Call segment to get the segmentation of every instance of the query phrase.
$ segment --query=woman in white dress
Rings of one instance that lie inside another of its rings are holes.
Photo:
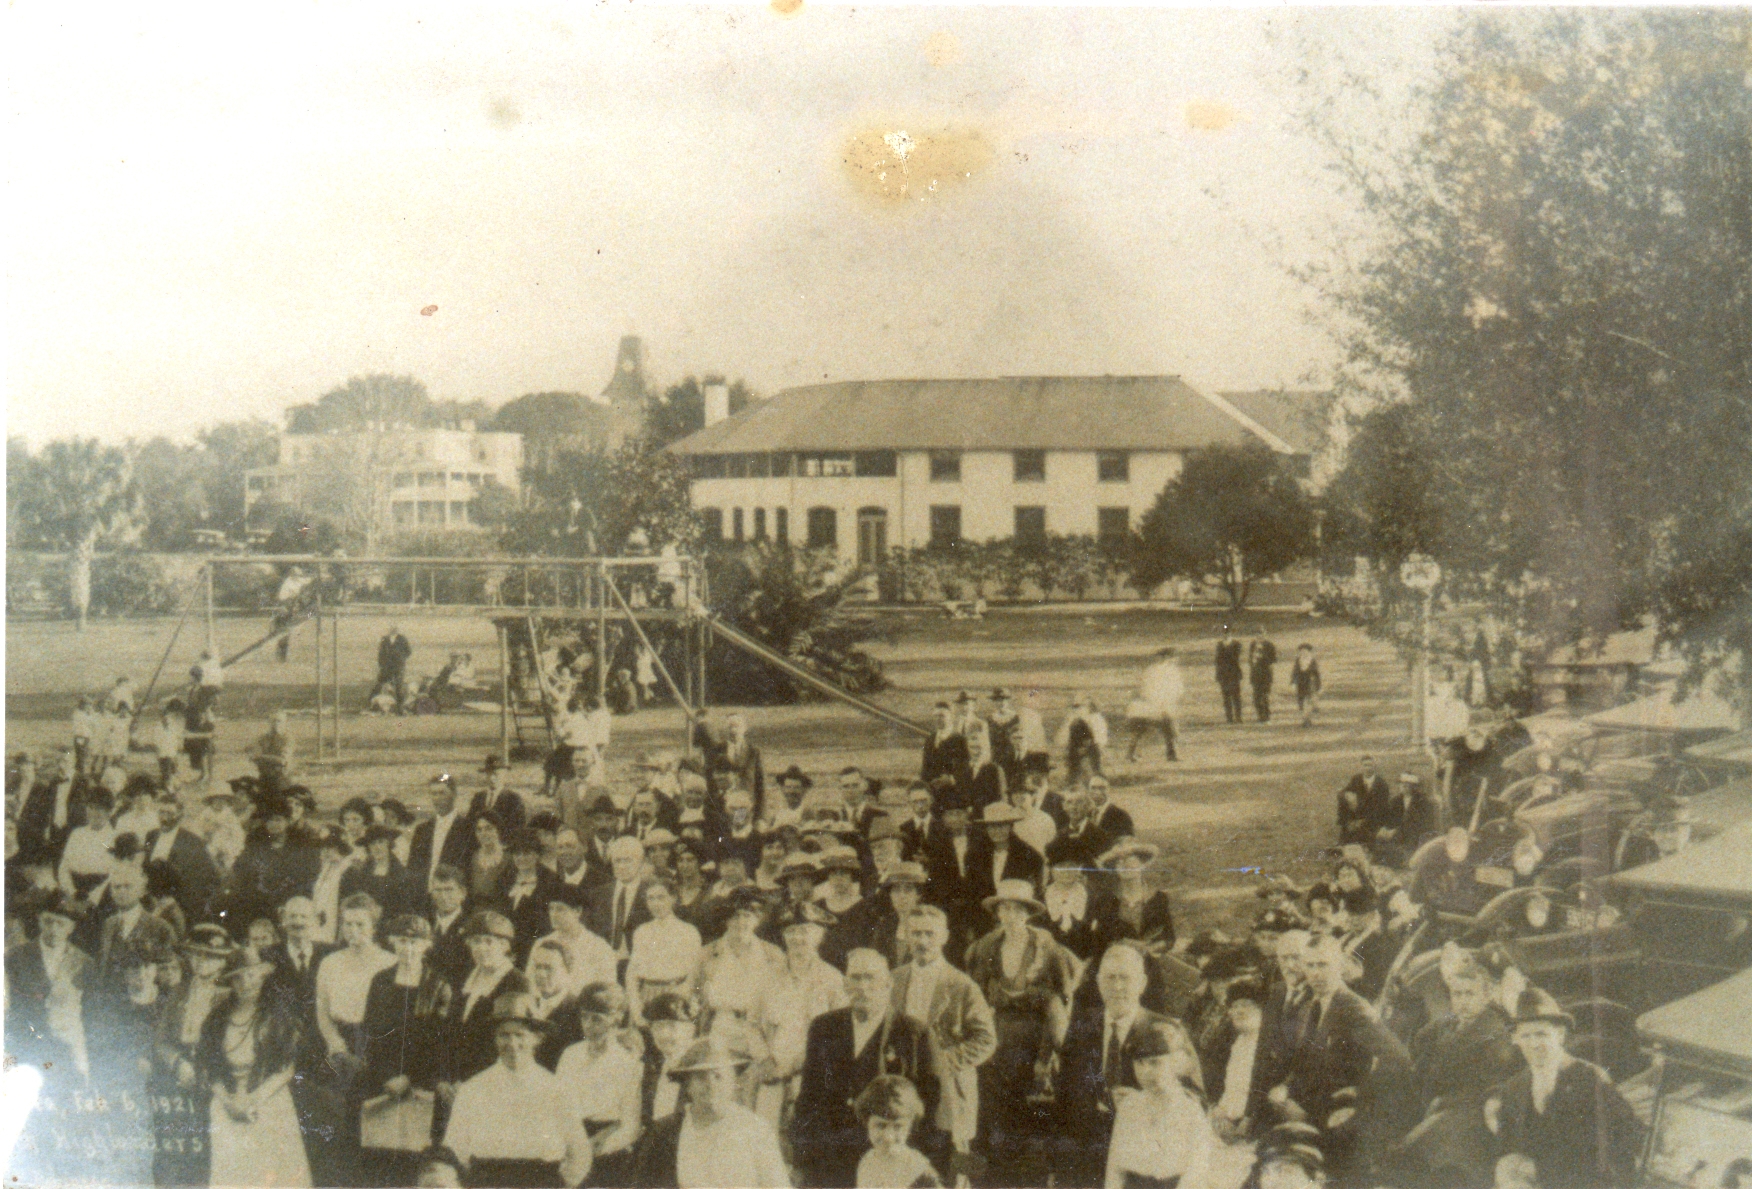
[[[698,928],[675,916],[676,896],[674,885],[662,878],[645,883],[643,893],[645,905],[652,919],[635,930],[625,978],[625,986],[635,1027],[644,1024],[644,1005],[659,994],[675,992],[691,999],[701,963],[702,945]]]
[[[644,1063],[617,1036],[623,1011],[621,998],[613,984],[598,983],[584,988],[576,1002],[581,1039],[565,1049],[554,1070],[566,1104],[568,1122],[581,1125],[592,1146],[592,1168],[587,1184],[608,1186],[630,1183],[624,1179],[641,1127]]]
[[[750,885],[732,889],[725,899],[729,913],[725,935],[705,948],[700,975],[700,995],[704,1011],[702,1031],[744,1052],[756,1063],[770,1058],[772,1006],[781,993],[785,969],[784,952],[755,934],[766,913],[766,899]],[[745,1102],[754,1102],[753,1087],[745,1090]]]
[[[315,983],[315,1019],[327,1056],[327,1068],[318,1080],[323,1089],[321,1114],[332,1115],[332,1128],[324,1131],[337,1167],[350,1167],[359,1161],[359,1097],[353,1084],[364,1063],[368,1039],[363,1023],[371,983],[378,973],[396,964],[396,956],[375,943],[375,932],[382,910],[368,894],[356,893],[340,901],[337,931],[343,948],[327,954],[318,965]]]
[[[246,948],[238,953],[226,977],[232,988],[229,1005],[209,1016],[202,1028],[196,1066],[212,1091],[209,1126],[210,1185],[214,1187],[245,1186],[308,1187],[313,1182],[289,1088],[298,1040],[298,1025],[275,998],[264,998],[261,989],[273,970],[272,964]]]
[[[825,930],[834,920],[819,903],[807,902],[787,906],[778,913],[777,924],[785,944],[785,971],[768,1003],[765,1032],[772,1037],[770,1063],[760,1069],[755,1104],[756,1111],[777,1126],[783,1121],[785,1108],[796,1099],[810,1024],[821,1015],[848,1005],[842,973],[823,959],[820,952]]]

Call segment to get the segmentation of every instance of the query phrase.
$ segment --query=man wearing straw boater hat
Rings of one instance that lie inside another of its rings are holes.
[[[510,1187],[579,1185],[591,1168],[591,1146],[579,1119],[574,1118],[559,1080],[535,1060],[535,1049],[550,1025],[536,1014],[533,997],[520,991],[500,995],[493,1001],[491,1017],[497,1061],[458,1087],[443,1141],[467,1166],[466,1183],[472,1186]]]

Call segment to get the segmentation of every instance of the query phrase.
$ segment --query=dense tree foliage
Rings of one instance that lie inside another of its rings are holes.
[[[705,424],[704,388],[725,382],[722,377],[709,375],[702,380],[691,376],[668,388],[661,397],[654,397],[646,403],[645,436],[654,446],[663,446],[700,430]],[[728,413],[733,416],[745,409],[755,398],[751,389],[740,379],[728,385]]]
[[[316,433],[404,428],[434,428],[470,421],[482,427],[494,416],[492,408],[484,402],[433,401],[423,383],[413,377],[376,373],[353,377],[324,394],[317,401],[293,406],[287,411],[288,431],[294,433]]]
[[[1339,381],[1348,398],[1379,406],[1360,423],[1348,466],[1329,493],[1337,520],[1355,527],[1367,551],[1389,563],[1413,548],[1431,553],[1470,590],[1506,603],[1531,635],[1554,639],[1610,630],[1648,616],[1701,660],[1752,647],[1752,311],[1752,21],[1737,11],[1572,10],[1469,15],[1440,51],[1435,80],[1413,97],[1414,138],[1368,144],[1357,116],[1322,107],[1311,118],[1372,226],[1361,249],[1347,241],[1342,263],[1309,272],[1336,310],[1347,361]]]
[[[139,499],[127,454],[119,448],[102,446],[96,439],[55,440],[33,455],[21,443],[8,449],[8,548],[69,551],[69,611],[83,631],[91,601],[91,574],[93,555],[100,544],[126,542],[133,532]]]
[[[1129,567],[1133,586],[1148,591],[1168,578],[1217,579],[1236,611],[1244,606],[1252,583],[1310,555],[1314,521],[1309,499],[1281,457],[1259,442],[1251,441],[1241,447],[1215,447],[1190,454],[1180,475],[1170,481],[1141,521]]]
[[[612,449],[601,447],[557,454],[551,468],[527,470],[523,505],[510,518],[503,542],[509,552],[557,556],[613,555],[623,553],[636,529],[653,548],[673,541],[685,549],[697,533],[689,501],[689,469],[684,458],[663,452],[636,438]]]

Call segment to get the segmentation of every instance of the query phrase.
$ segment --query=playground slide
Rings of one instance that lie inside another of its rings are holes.
[[[815,689],[848,704],[864,713],[923,738],[931,737],[931,730],[867,699],[849,692],[835,683],[794,663],[791,659],[727,625],[715,616],[707,616],[706,621],[711,630],[722,640],[751,654]]]

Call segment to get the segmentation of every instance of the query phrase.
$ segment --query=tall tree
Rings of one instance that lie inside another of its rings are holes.
[[[1170,577],[1218,578],[1234,610],[1243,608],[1253,582],[1308,556],[1312,546],[1313,515],[1307,495],[1282,459],[1262,443],[1251,441],[1240,447],[1215,446],[1190,455],[1179,476],[1170,481],[1141,521],[1129,572],[1135,588],[1146,592]]]
[[[15,453],[9,444],[8,503],[8,545],[68,551],[70,611],[83,631],[91,602],[91,565],[99,542],[125,538],[139,499],[131,477],[128,457],[120,448],[102,446],[95,438],[50,441],[39,454]]]
[[[523,508],[513,514],[503,544],[510,551],[563,556],[615,555],[623,551],[634,529],[642,529],[653,547],[673,542],[685,549],[698,535],[690,504],[690,471],[685,458],[665,452],[635,438],[612,449],[601,447],[559,454],[551,468],[528,472]]]
[[[1388,556],[1420,537],[1447,570],[1489,597],[1535,582],[1551,592],[1530,632],[1551,639],[1606,631],[1652,615],[1664,637],[1684,643],[1700,661],[1752,645],[1752,358],[1752,90],[1744,81],[1752,50],[1752,21],[1731,10],[1574,10],[1467,15],[1439,51],[1432,81],[1383,119],[1322,106],[1310,119],[1370,227],[1334,250],[1332,266],[1309,271],[1332,305],[1346,358],[1338,387],[1378,403],[1407,402],[1409,412],[1364,428],[1363,443],[1399,436],[1403,447],[1355,456],[1349,489],[1366,506],[1408,458],[1419,458],[1425,479],[1419,499],[1375,524],[1376,547]],[[1371,145],[1368,127],[1406,127],[1408,112],[1415,135]],[[1348,97],[1379,93],[1362,85],[1338,91]]]
[[[248,470],[272,464],[276,459],[278,431],[270,422],[259,419],[222,422],[201,430],[197,435],[200,452],[200,472],[209,526],[239,538],[245,534],[246,478]]]
[[[294,433],[318,433],[424,427],[430,425],[435,415],[435,406],[424,384],[413,377],[375,373],[354,377],[327,392],[315,402],[292,406],[287,413],[288,431]]]

